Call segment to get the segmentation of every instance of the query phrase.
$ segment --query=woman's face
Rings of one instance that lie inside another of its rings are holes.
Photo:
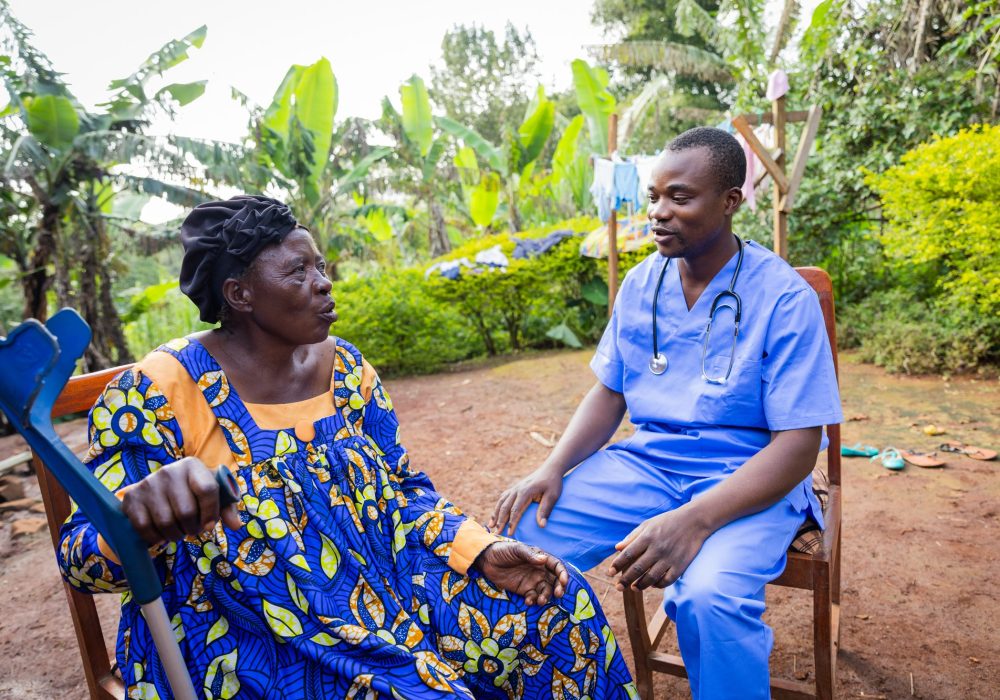
[[[281,244],[267,248],[256,259],[246,284],[250,303],[249,313],[251,321],[263,330],[291,344],[302,345],[320,342],[328,337],[331,324],[336,320],[335,304],[330,294],[332,286],[325,272],[325,262],[311,236],[305,229],[297,228],[288,234]]]

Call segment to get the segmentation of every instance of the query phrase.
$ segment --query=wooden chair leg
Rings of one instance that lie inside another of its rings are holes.
[[[646,625],[643,595],[641,591],[636,591],[629,588],[624,591],[624,607],[627,629],[632,649],[632,653],[635,665],[635,676],[636,686],[641,700],[653,700],[653,692],[652,669],[649,664],[649,654],[651,650],[651,642]]]
[[[124,687],[112,673],[110,655],[104,641],[101,623],[93,596],[81,593],[64,583],[64,587],[83,665],[86,682],[91,698],[100,700],[123,697]],[[38,458],[34,456],[33,463],[46,510],[51,539],[55,549],[59,546],[59,531],[61,520],[57,513],[69,511],[69,498]]]
[[[831,584],[831,565],[818,564],[814,569],[813,590],[814,612],[814,650],[817,700],[832,700],[834,687],[834,658],[835,650],[833,624],[833,607]]]

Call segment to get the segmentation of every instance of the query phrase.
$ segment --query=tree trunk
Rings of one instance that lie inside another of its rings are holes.
[[[47,302],[46,295],[52,281],[47,269],[56,251],[60,225],[60,212],[57,206],[44,203],[42,217],[35,246],[31,256],[27,274],[23,276],[21,281],[24,300],[23,318],[35,318],[43,322],[47,319]]]
[[[429,216],[429,224],[428,231],[429,239],[430,257],[435,258],[447,253],[452,249],[447,234],[443,213],[439,205],[434,201],[432,197],[428,197],[427,201]]]
[[[91,327],[92,339],[85,354],[84,362],[86,371],[94,371],[111,367],[129,362],[133,359],[128,349],[120,318],[114,305],[112,293],[112,277],[107,262],[110,256],[110,248],[104,224],[100,217],[96,217],[85,223],[81,232],[86,239],[80,247],[82,262],[79,277],[79,293],[78,298],[81,314]]]
[[[911,75],[917,70],[924,57],[926,27],[930,5],[930,0],[920,0],[918,13],[915,30],[916,34],[914,39],[912,59],[909,71]]]
[[[510,178],[511,183],[508,187],[508,221],[510,228],[510,234],[522,231],[522,222],[516,201],[516,187],[513,183],[514,177]]]

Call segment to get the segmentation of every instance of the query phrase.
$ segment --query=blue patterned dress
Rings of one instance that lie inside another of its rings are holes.
[[[615,698],[638,697],[614,637],[588,585],[574,569],[565,596],[544,606],[526,606],[521,597],[497,589],[475,571],[463,576],[448,565],[451,545],[467,517],[435,492],[427,476],[410,470],[390,399],[376,377],[367,398],[360,389],[366,366],[357,350],[341,340],[337,344],[330,415],[313,423],[314,431],[261,429],[207,350],[194,338],[174,341],[158,349],[173,356],[194,380],[226,437],[242,496],[239,511],[244,527],[234,532],[220,523],[204,534],[166,545],[154,553],[165,584],[164,601],[195,685],[208,698]],[[89,466],[109,489],[118,491],[189,453],[169,399],[139,367],[115,377],[91,412]],[[68,581],[79,590],[94,592],[125,590],[124,575],[82,513],[76,510],[62,529],[59,562]],[[123,594],[117,658],[130,698],[169,698],[165,674],[139,609],[126,590]]]

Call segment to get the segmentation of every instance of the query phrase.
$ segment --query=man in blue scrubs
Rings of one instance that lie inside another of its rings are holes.
[[[653,170],[647,208],[658,251],[630,271],[623,282],[611,319],[590,365],[599,380],[582,401],[557,446],[539,469],[501,494],[490,525],[560,556],[586,571],[617,551],[609,574],[619,576],[619,587],[664,588],[665,611],[676,623],[680,647],[696,700],[769,698],[768,659],[774,638],[762,619],[765,585],[783,572],[788,547],[806,516],[822,524],[821,509],[811,490],[810,474],[823,440],[821,425],[842,421],[837,383],[820,305],[814,292],[787,263],[753,242],[742,242],[732,233],[732,218],[740,206],[746,165],[742,149],[733,137],[721,129],[697,128],[671,141]],[[604,448],[627,411],[635,428],[634,436]],[[742,302],[738,320],[733,296],[722,295],[709,334],[706,328],[715,298],[731,288]],[[654,312],[657,350],[666,360],[666,370],[653,362]]]

